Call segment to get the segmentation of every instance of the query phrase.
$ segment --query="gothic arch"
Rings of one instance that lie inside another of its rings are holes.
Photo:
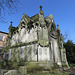
[[[56,36],[56,27],[54,23],[52,23],[51,26],[51,30],[50,33],[51,31],[51,35]]]
[[[52,23],[51,26],[51,31],[54,30],[52,31],[56,31],[56,27],[54,23]]]
[[[25,28],[25,24],[26,25],[24,21],[22,21],[21,24],[21,28]]]

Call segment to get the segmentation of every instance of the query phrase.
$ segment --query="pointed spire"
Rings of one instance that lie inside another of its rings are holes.
[[[13,22],[11,20],[10,24],[11,22],[11,26]]]
[[[9,31],[12,27],[12,22],[13,24],[12,20],[10,23],[11,23],[9,27]]]
[[[57,24],[57,28],[60,32],[59,24]]]
[[[42,10],[42,6],[40,6],[40,10]]]
[[[58,23],[57,25],[57,31],[59,37],[60,35],[60,29]]]
[[[59,28],[59,24],[57,24],[58,29]]]
[[[44,14],[42,10],[42,6],[40,6],[40,14],[44,16]]]

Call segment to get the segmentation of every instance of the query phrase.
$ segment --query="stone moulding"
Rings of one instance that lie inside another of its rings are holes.
[[[36,41],[33,41],[25,43],[18,43],[14,45],[6,47],[7,48],[13,48],[17,47],[24,46],[37,43],[38,41],[39,40],[34,40]]]

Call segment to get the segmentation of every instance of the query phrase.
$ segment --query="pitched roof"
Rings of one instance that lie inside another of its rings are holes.
[[[8,33],[0,31],[0,33],[8,34]]]

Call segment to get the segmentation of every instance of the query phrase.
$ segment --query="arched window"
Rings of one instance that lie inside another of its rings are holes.
[[[38,23],[36,23],[36,26],[38,26]]]
[[[24,29],[25,27],[25,23],[23,22],[22,21],[21,25]]]
[[[56,28],[54,24],[52,24],[51,29],[51,33],[54,37],[56,34]]]

